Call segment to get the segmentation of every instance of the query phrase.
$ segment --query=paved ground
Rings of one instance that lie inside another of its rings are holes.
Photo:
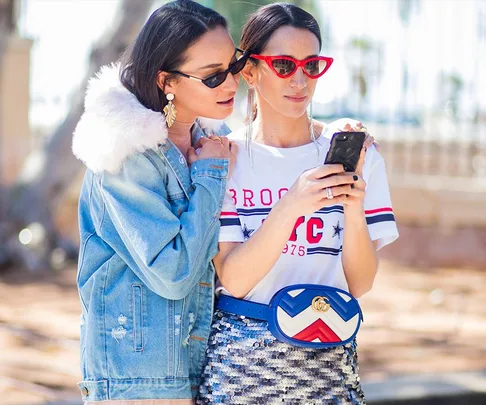
[[[383,261],[373,291],[361,300],[365,319],[359,338],[359,350],[362,380],[370,401],[391,397],[402,398],[432,392],[455,392],[486,387],[486,340],[486,271],[466,269],[423,269],[409,268]],[[72,268],[61,273],[42,277],[19,272],[2,273],[0,277],[0,399],[1,405],[34,405],[52,403],[63,399],[73,404],[80,402],[75,383],[79,380],[78,349],[78,321],[80,312],[75,284],[75,270]]]

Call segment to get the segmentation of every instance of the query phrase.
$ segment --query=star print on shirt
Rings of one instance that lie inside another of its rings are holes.
[[[249,239],[251,235],[255,230],[256,229],[249,229],[245,223],[242,232],[243,230],[243,233],[245,240]]]
[[[341,227],[340,226],[339,221],[338,221],[336,226],[333,226],[334,230],[334,232],[333,237],[338,236],[339,240],[340,239],[341,233],[342,230],[343,232],[343,228]]]

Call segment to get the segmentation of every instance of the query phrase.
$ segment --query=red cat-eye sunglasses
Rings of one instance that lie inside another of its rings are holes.
[[[298,67],[301,67],[305,75],[312,79],[316,79],[322,76],[329,69],[333,62],[333,58],[330,57],[320,56],[313,57],[302,60],[298,60],[288,56],[267,56],[255,54],[251,54],[249,58],[265,61],[270,68],[281,78],[287,78],[293,75],[296,71]]]

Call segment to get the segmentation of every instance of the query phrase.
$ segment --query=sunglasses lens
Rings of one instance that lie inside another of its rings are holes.
[[[206,86],[210,88],[214,88],[220,85],[226,80],[227,74],[229,72],[221,72],[219,73],[218,73],[213,76],[211,76],[206,79],[202,81]]]
[[[316,77],[320,75],[326,68],[328,64],[326,60],[319,59],[315,59],[310,61],[305,64],[305,69],[307,73],[310,77]]]
[[[235,62],[230,66],[230,70],[231,74],[235,75],[239,73],[245,66],[248,58],[247,56],[243,56]]]
[[[275,59],[271,62],[273,67],[277,73],[283,76],[288,76],[292,74],[295,71],[296,65],[293,61],[285,59]]]
[[[209,77],[202,82],[210,88],[214,88],[222,84],[226,79],[228,73],[235,75],[239,73],[244,67],[248,58],[245,54],[244,56],[240,57],[237,61],[230,65],[228,71],[218,73],[213,76]]]

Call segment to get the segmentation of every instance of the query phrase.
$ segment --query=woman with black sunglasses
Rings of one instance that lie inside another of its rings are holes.
[[[81,366],[83,378],[79,385],[85,404],[140,405],[192,404],[198,388],[213,310],[214,268],[211,261],[217,251],[220,212],[227,182],[235,162],[236,149],[227,139],[228,128],[219,122],[199,118],[226,119],[232,111],[240,73],[248,57],[236,48],[227,30],[225,19],[215,11],[189,0],[178,0],[163,5],[151,15],[131,47],[117,64],[105,67],[90,82],[86,97],[85,111],[74,133],[73,151],[87,166],[79,203],[79,221],[81,241],[78,272],[78,286],[82,309],[81,324]]]
[[[236,165],[222,209],[219,252],[214,261],[218,279],[217,287],[218,299],[207,351],[207,361],[200,390],[199,404],[310,404],[315,405],[364,404],[364,396],[359,382],[355,335],[363,318],[356,299],[371,289],[377,268],[376,250],[393,241],[398,236],[391,205],[383,160],[369,138],[362,149],[363,134],[357,150],[360,159],[355,172],[344,172],[343,164],[323,164],[335,131],[365,130],[360,123],[340,120],[328,125],[312,119],[306,112],[314,93],[317,81],[332,66],[333,58],[320,56],[321,38],[318,24],[312,16],[295,5],[279,3],[262,7],[252,15],[244,28],[239,46],[250,53],[250,59],[241,74],[249,86],[248,126],[228,136],[239,148]],[[339,140],[349,138],[352,134],[345,132]]]

